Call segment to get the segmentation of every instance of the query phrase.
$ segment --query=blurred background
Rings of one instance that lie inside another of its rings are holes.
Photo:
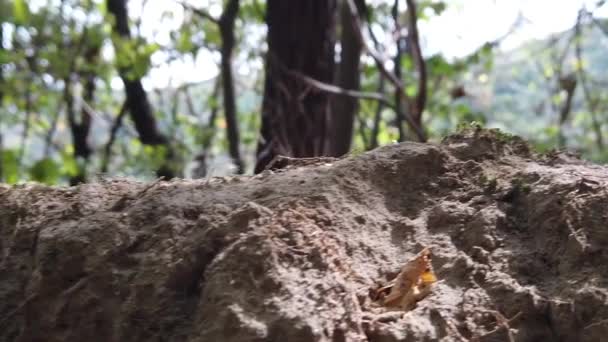
[[[560,149],[574,150],[589,160],[602,163],[608,160],[605,135],[608,129],[608,46],[608,6],[605,1],[497,0],[265,0],[0,0],[0,181],[13,184],[32,180],[49,184],[75,184],[113,175],[150,179],[160,176],[194,178],[263,171],[278,154],[295,157],[336,156],[364,151],[397,141],[439,141],[441,137],[471,122],[528,138],[539,152]]]

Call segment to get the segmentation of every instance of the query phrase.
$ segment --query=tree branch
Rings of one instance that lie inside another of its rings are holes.
[[[403,50],[401,32],[401,26],[399,20],[399,0],[394,0],[394,1],[391,13],[395,27],[396,41],[396,52],[393,61],[394,66],[393,67],[395,77],[402,81],[402,64],[401,66]],[[399,136],[398,137],[398,142],[403,142],[405,138],[405,133],[403,127],[404,115],[400,109],[396,114],[395,126],[397,127]],[[395,88],[394,95],[395,103],[398,108],[405,108],[404,104],[403,89]],[[408,98],[407,100],[408,104],[410,101]],[[409,114],[412,113],[410,108]],[[412,118],[416,119],[416,115]]]
[[[427,78],[426,63],[423,57],[420,45],[417,21],[418,21],[415,0],[406,0],[408,8],[407,9],[409,19],[408,24],[408,40],[411,46],[410,53],[415,64],[418,70],[418,87],[415,102],[414,101],[412,111],[415,119],[418,125],[421,125],[423,112],[426,105],[427,97]]]
[[[378,101],[391,108],[395,108],[395,106],[386,99],[383,94],[379,93],[358,91],[356,90],[345,89],[334,85],[325,83],[314,79],[299,72],[294,70],[288,70],[287,73],[300,80],[306,83],[312,87],[318,90],[333,94],[355,98],[360,99],[365,99]]]
[[[367,127],[368,128],[366,124],[364,119],[362,117],[360,112],[356,114],[356,116],[358,123],[359,133],[363,142],[364,147],[365,146],[369,146],[368,141],[365,131]]]
[[[404,99],[408,100],[408,97],[404,90],[405,89],[401,81],[386,69],[384,61],[367,43],[363,35],[362,30],[363,26],[360,19],[356,5],[353,0],[346,0],[349,6],[353,19],[353,23],[356,27],[355,32],[357,32],[357,38],[361,41],[362,45],[368,53],[374,60],[381,74],[403,93]],[[404,111],[404,106],[395,106],[396,110],[402,112],[404,118],[416,135],[419,141],[423,142],[427,140],[426,134],[424,131],[412,116],[408,113]]]
[[[21,147],[19,151],[18,162],[19,167],[23,166],[22,165],[24,156],[25,156],[26,146],[29,134],[30,127],[30,123],[32,108],[32,101],[31,76],[32,75],[28,76],[28,81],[26,81],[25,107],[25,113],[24,122],[23,126],[24,126],[21,138]]]
[[[104,154],[101,165],[101,172],[106,173],[108,169],[109,162],[112,148],[117,136],[118,130],[122,127],[123,119],[127,111],[128,103],[125,99],[119,113],[116,117],[112,126],[110,130],[110,136],[108,141],[104,149]]]
[[[52,141],[55,134],[60,115],[63,109],[64,102],[62,100],[58,105],[54,113],[54,115],[51,122],[50,128],[46,135],[45,140],[44,155],[49,155],[51,151]]]
[[[224,109],[229,147],[229,152],[238,174],[243,174],[245,170],[245,166],[240,153],[240,137],[237,117],[238,113],[236,105],[234,80],[232,62],[232,55],[235,42],[234,25],[239,9],[239,0],[229,0],[225,7],[218,24],[222,38],[221,55],[221,71],[223,91]]]
[[[382,102],[378,102],[374,118],[370,140],[370,144],[367,149],[370,150],[378,147],[378,137],[380,125],[382,114],[384,107]],[[381,74],[378,86],[378,92],[381,93],[384,91],[385,79]]]
[[[198,8],[195,7],[183,1],[176,0],[176,2],[182,6],[183,8],[188,10],[200,17],[204,19],[208,20],[218,25],[220,20],[214,17],[206,11],[202,9]]]

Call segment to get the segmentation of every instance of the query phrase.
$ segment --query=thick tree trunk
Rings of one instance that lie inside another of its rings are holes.
[[[130,68],[121,68],[119,72],[125,87],[128,109],[137,131],[141,142],[144,144],[152,145],[167,144],[167,139],[158,131],[152,108],[139,78],[132,79],[127,76]],[[108,11],[113,14],[115,21],[113,28],[117,34],[126,39],[130,38],[130,32],[128,24],[127,0],[107,0]]]
[[[347,3],[343,0],[340,5],[340,19],[341,33],[340,40],[341,44],[340,62],[337,73],[336,84],[340,87],[345,89],[360,90],[360,75],[359,68],[362,49],[362,45],[358,37],[357,28],[354,24],[352,15]],[[334,156],[340,156],[346,154],[349,150],[352,143],[354,120],[358,110],[358,99],[351,97],[339,96],[332,99],[332,109],[331,132],[334,137],[331,154]],[[363,0],[356,1],[360,13],[364,13],[365,9],[365,5]]]
[[[292,157],[305,157],[329,155],[332,138],[328,132],[331,109],[329,95],[323,92],[315,91],[301,79],[289,74],[294,71],[326,83],[332,83],[334,72],[334,55],[336,0],[317,0],[297,1],[269,0],[267,4],[268,50],[266,61],[266,75],[262,114],[261,138],[258,147],[255,172],[262,172],[275,156],[279,154]]]
[[[222,15],[219,21],[219,26],[222,38],[221,59],[221,70],[223,90],[224,110],[226,122],[230,156],[237,169],[237,173],[241,174],[244,173],[244,164],[240,154],[240,145],[239,130],[237,116],[238,111],[236,105],[232,63],[232,54],[235,42],[234,29],[234,23],[238,13],[239,5],[239,0],[230,0],[226,6]]]

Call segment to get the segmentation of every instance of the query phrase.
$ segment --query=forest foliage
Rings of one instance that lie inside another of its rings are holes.
[[[268,51],[267,36],[271,18],[265,15],[278,1],[246,0],[172,1],[179,10],[162,13],[154,36],[142,34],[141,25],[151,1],[101,0],[0,0],[0,181],[12,184],[25,181],[61,184],[89,181],[97,175],[130,176],[147,179],[161,175],[199,178],[217,174],[252,172],[260,158],[262,111],[275,104],[264,100],[270,86],[268,69],[273,55]],[[608,80],[603,71],[608,44],[608,23],[593,12],[605,4],[600,0],[594,8],[581,7],[576,24],[570,29],[507,51],[500,49],[501,40],[518,29],[519,21],[502,37],[487,42],[465,57],[455,58],[426,53],[419,24],[441,15],[451,3],[437,0],[395,0],[369,1],[337,0],[325,10],[330,11],[327,39],[335,51],[331,75],[308,75],[302,70],[285,70],[287,77],[305,89],[301,98],[323,94],[328,98],[330,116],[347,118],[323,128],[331,139],[339,135],[342,142],[331,148],[314,150],[283,147],[275,153],[340,155],[349,151],[364,151],[400,140],[436,141],[462,123],[475,122],[519,134],[532,141],[540,151],[561,148],[574,149],[590,160],[607,162],[605,134],[607,129]],[[193,75],[212,74],[207,80],[190,82],[188,75],[171,75],[177,62],[203,60],[206,68],[181,71]],[[145,77],[155,68],[162,68],[176,80],[160,87]],[[302,33],[299,39],[321,40]],[[142,7],[134,12],[134,3]]]

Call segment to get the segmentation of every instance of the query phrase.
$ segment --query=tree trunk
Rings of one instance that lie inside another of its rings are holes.
[[[89,109],[86,105],[82,105],[80,119],[76,121],[73,105],[73,100],[70,88],[71,81],[68,78],[65,82],[66,88],[64,91],[64,98],[66,101],[68,116],[74,149],[74,156],[81,159],[82,164],[79,164],[79,173],[70,179],[70,184],[73,185],[86,182],[86,169],[92,150],[89,144],[88,139],[92,121],[92,117]],[[84,80],[84,99],[87,105],[91,105],[94,103],[95,83],[96,76],[94,72],[90,71],[86,71],[81,76]],[[87,49],[84,55],[88,65],[93,65],[97,60],[101,46],[92,46]]]
[[[139,136],[140,140],[143,144],[154,145],[167,144],[167,139],[158,131],[152,108],[139,78],[131,79],[127,76],[130,68],[121,68],[119,72],[125,87],[128,109]],[[115,21],[113,28],[118,35],[125,39],[130,39],[130,32],[128,24],[127,0],[107,0],[108,11],[113,14]]]
[[[226,120],[228,140],[230,156],[237,169],[238,174],[244,173],[244,164],[240,154],[240,143],[235,94],[232,63],[232,54],[235,42],[234,31],[234,23],[238,13],[239,5],[239,0],[230,0],[226,6],[222,15],[219,21],[219,26],[222,38],[221,57],[221,70],[223,90],[224,111]]]
[[[399,19],[399,0],[395,0],[391,12],[395,27],[395,34],[397,35],[396,46],[396,53],[393,60],[394,68],[394,74],[397,79],[401,81],[403,80],[402,73],[402,55],[403,57],[405,39],[401,38],[401,27]],[[405,108],[403,94],[403,89],[396,88],[394,91],[394,99],[396,107],[399,108],[396,112],[395,124],[398,130],[398,141],[402,143],[405,139],[405,133],[403,125],[404,120],[402,108]]]
[[[426,63],[422,54],[418,29],[418,20],[417,9],[415,0],[406,0],[407,5],[408,23],[408,43],[410,47],[409,52],[418,73],[416,98],[410,106],[411,107],[410,112],[413,117],[415,124],[419,127],[423,127],[422,117],[427,101],[427,78]],[[426,141],[426,135],[418,138],[421,142]]]
[[[130,78],[129,75],[130,68],[120,68],[119,72],[125,86],[127,107],[131,117],[134,122],[141,142],[148,145],[164,145],[166,149],[165,163],[156,171],[157,176],[167,179],[174,178],[176,174],[174,167],[171,163],[176,157],[175,151],[172,148],[167,138],[158,131],[156,120],[153,114],[153,110],[146,93],[139,78]],[[109,12],[113,14],[115,18],[115,22],[113,28],[116,33],[125,39],[130,39],[130,32],[128,24],[127,0],[107,0],[107,5]]]
[[[346,89],[360,90],[360,78],[359,65],[362,49],[362,45],[358,37],[357,28],[354,24],[352,15],[346,1],[342,0],[340,4],[341,49],[340,60],[336,82],[339,87]],[[334,156],[340,156],[346,154],[350,149],[352,141],[354,120],[358,110],[358,99],[352,97],[341,96],[332,98],[332,109],[331,132],[334,138],[331,154]],[[356,1],[359,13],[364,14],[365,9],[365,5],[363,0]]]
[[[258,146],[255,172],[262,172],[277,154],[293,157],[307,157],[329,155],[332,139],[328,132],[331,109],[329,95],[323,92],[315,91],[303,80],[290,75],[290,71],[295,71],[325,83],[332,83],[334,72],[334,56],[336,0],[313,0],[301,1],[267,0],[268,50],[266,61],[266,74],[262,113],[261,137]]]
[[[576,75],[572,74],[564,76],[559,79],[559,89],[566,93],[566,98],[560,110],[559,116],[558,133],[558,148],[562,149],[566,147],[567,143],[567,139],[564,133],[564,126],[568,120],[570,116],[572,107],[572,103],[576,89],[577,83]]]

